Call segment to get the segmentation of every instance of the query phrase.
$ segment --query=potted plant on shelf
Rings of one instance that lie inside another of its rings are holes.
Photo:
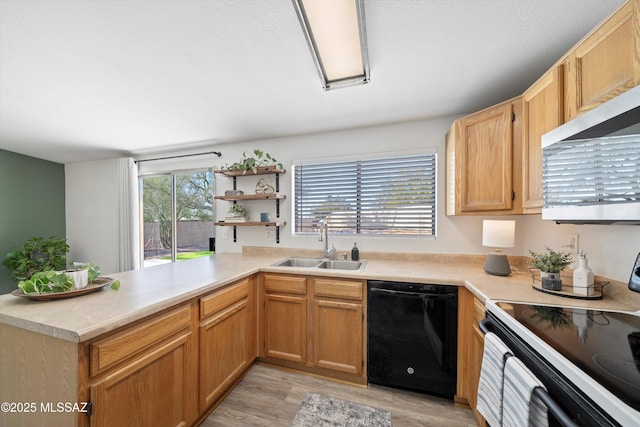
[[[572,263],[572,259],[570,254],[562,251],[556,251],[546,246],[546,252],[539,253],[529,250],[532,258],[528,265],[532,268],[540,270],[541,280],[543,289],[554,290],[562,290],[562,280],[559,273]]]
[[[277,160],[268,153],[256,148],[252,153],[243,152],[243,158],[239,161],[223,167],[223,170],[234,171],[241,171],[244,175],[250,170],[255,174],[258,170],[259,167],[267,167],[272,166],[283,170],[283,164],[278,162]]]
[[[10,270],[11,277],[18,280],[28,280],[37,272],[52,270],[65,270],[67,260],[66,255],[69,250],[69,246],[65,238],[59,238],[51,237],[47,239],[40,237],[34,237],[27,240],[19,249],[9,252],[5,257],[2,264]]]
[[[231,222],[247,222],[248,211],[245,207],[239,204],[235,203],[227,211],[230,216],[226,217],[224,221]]]

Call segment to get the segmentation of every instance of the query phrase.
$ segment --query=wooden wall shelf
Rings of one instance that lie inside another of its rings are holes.
[[[246,195],[224,196],[216,196],[213,198],[217,200],[236,201],[259,200],[282,200],[286,198],[286,195],[278,193],[270,193],[268,194],[258,194]]]
[[[279,193],[279,175],[286,172],[286,170],[273,166],[256,167],[256,171],[250,170],[246,171],[238,170],[227,170],[223,169],[214,171],[215,173],[225,175],[233,178],[233,190],[237,190],[237,177],[264,175],[270,174],[275,175],[275,193],[223,196],[215,196],[214,199],[219,200],[230,201],[234,203],[241,201],[268,200],[275,200],[276,208],[276,218],[280,218],[280,201],[285,199],[286,195]],[[233,241],[237,242],[237,227],[255,227],[260,226],[267,227],[271,226],[275,227],[275,231],[276,243],[279,243],[280,227],[284,226],[287,222],[231,222],[219,221],[214,223],[217,226],[228,226],[233,227]]]
[[[245,171],[241,170],[224,170],[226,169],[215,170],[214,173],[223,174],[223,175],[235,177],[240,176],[265,175],[266,174],[281,174],[286,172],[286,169],[281,169],[275,166],[265,166],[263,167],[258,167],[256,171],[250,170]]]
[[[233,227],[233,241],[236,242],[237,240],[237,227],[268,227],[272,226],[275,227],[275,233],[276,243],[279,243],[280,228],[286,225],[286,221],[278,222],[231,222],[219,221],[214,223],[214,225],[219,226],[224,226]]]

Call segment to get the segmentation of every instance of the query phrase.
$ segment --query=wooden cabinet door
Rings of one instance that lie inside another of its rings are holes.
[[[363,368],[363,307],[361,303],[342,302],[317,299],[314,303],[313,330],[314,335],[313,360],[315,366],[360,375]]]
[[[239,301],[227,307],[202,323],[200,329],[200,411],[202,412],[219,398],[233,382],[241,376],[250,364],[249,353],[250,336],[248,332],[250,328],[249,306],[247,296]]]
[[[566,104],[565,119],[569,120],[640,84],[640,0],[631,0],[626,3],[613,15],[570,52],[566,61],[567,73],[566,86]]]
[[[511,102],[506,102],[461,119],[457,123],[456,160],[456,191],[459,198],[459,213],[495,211],[508,211],[512,209],[513,186],[513,152],[512,107]]]
[[[193,381],[189,373],[193,362],[189,355],[192,337],[189,331],[171,339],[143,353],[138,357],[105,377],[90,388],[91,398],[93,405],[93,413],[90,419],[92,427],[110,426],[189,426],[195,419],[195,412],[191,410],[193,398],[190,385]]]
[[[298,296],[276,295],[266,294],[265,299],[265,356],[303,363],[307,361],[307,298]]]
[[[307,351],[308,314],[307,281],[306,277],[284,275],[264,274],[264,293],[264,356],[290,361],[304,363],[308,360]]]
[[[479,300],[466,288],[459,288],[458,313],[458,323],[459,327],[458,336],[457,387],[455,399],[457,403],[468,405],[471,409],[478,426],[484,426],[485,422],[481,414],[476,410],[477,402],[477,393],[483,354],[484,337],[478,326],[478,322],[485,317],[485,308],[483,303]]]
[[[564,68],[561,64],[546,74],[524,93],[522,100],[522,146],[523,196],[522,201],[523,213],[540,213],[542,206],[542,154],[541,139],[542,135],[554,129],[563,123],[563,90]]]
[[[469,375],[468,381],[472,392],[469,399],[469,403],[478,426],[485,426],[485,421],[481,414],[477,410],[477,393],[483,356],[484,344],[484,336],[476,324],[473,329],[470,342],[470,358],[471,356]]]

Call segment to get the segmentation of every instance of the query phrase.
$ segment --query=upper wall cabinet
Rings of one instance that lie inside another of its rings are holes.
[[[559,65],[548,72],[526,91],[522,97],[522,203],[523,213],[540,213],[542,206],[542,155],[541,138],[543,134],[549,132],[563,123],[563,91],[564,65]]]
[[[518,98],[481,111],[456,121],[447,134],[446,169],[446,215],[487,215],[540,213],[542,206],[542,159],[541,136],[575,117],[640,84],[640,0],[629,0],[580,42]]]
[[[630,0],[575,47],[566,57],[565,120],[569,120],[640,84],[640,0]]]
[[[454,124],[447,135],[446,156],[447,160],[446,177],[447,182],[446,203],[446,215],[487,214],[508,214],[521,213],[521,198],[516,199],[515,189],[520,187],[520,115],[521,101],[517,98],[486,109],[458,120]]]

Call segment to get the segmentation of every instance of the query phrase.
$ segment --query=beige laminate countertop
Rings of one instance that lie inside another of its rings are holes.
[[[45,301],[35,301],[11,295],[0,295],[0,322],[73,342],[82,342],[209,292],[259,271],[336,277],[446,284],[466,287],[482,300],[490,299],[628,311],[640,311],[640,294],[629,292],[625,283],[612,281],[605,289],[605,297],[601,300],[590,301],[569,299],[542,293],[533,289],[530,273],[517,272],[508,277],[491,276],[485,273],[477,259],[466,262],[461,258],[393,259],[371,256],[363,272],[283,267],[273,267],[272,264],[286,257],[280,252],[274,251],[270,254],[219,254],[207,257],[109,275],[122,283],[118,292],[106,287],[100,291],[74,298]]]

